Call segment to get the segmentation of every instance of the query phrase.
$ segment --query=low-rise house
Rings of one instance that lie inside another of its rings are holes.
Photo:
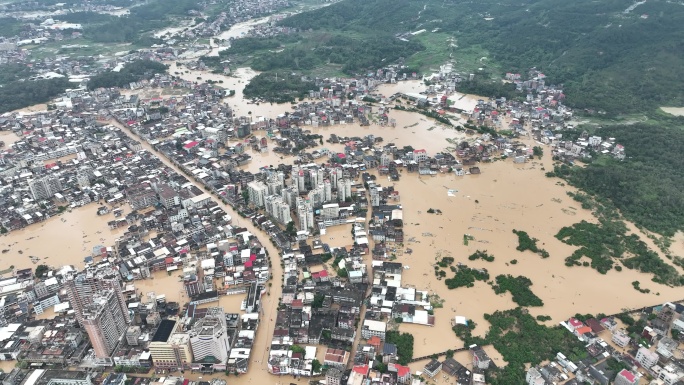
[[[424,368],[424,373],[431,378],[435,377],[439,372],[442,368],[442,363],[435,359],[433,359],[429,362],[428,362]]]

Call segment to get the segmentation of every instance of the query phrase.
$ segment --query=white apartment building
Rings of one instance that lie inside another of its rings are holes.
[[[644,367],[648,369],[658,363],[658,359],[659,357],[657,353],[651,351],[644,347],[641,347],[637,352],[635,359]]]
[[[265,199],[268,194],[268,187],[262,182],[257,181],[253,181],[248,183],[247,187],[249,196],[249,200],[254,206],[259,208],[264,207],[265,203]]]
[[[387,326],[385,322],[372,320],[364,320],[362,331],[362,337],[367,340],[374,336],[379,337],[383,342],[385,338],[386,328]]]
[[[297,198],[297,217],[299,221],[299,229],[305,231],[309,229],[314,227],[314,216],[313,207],[311,203],[307,200],[301,198]]]
[[[225,365],[229,357],[230,351],[230,343],[227,331],[225,315],[222,307],[213,307],[208,309],[207,314],[193,325],[192,329],[189,333],[192,352],[194,358],[194,362],[202,362],[207,358],[212,357],[221,364]]]
[[[285,225],[291,221],[292,219],[290,214],[291,210],[290,205],[286,203],[282,197],[275,195],[270,195],[265,198],[264,203],[265,208],[266,212],[272,216],[278,223]]]

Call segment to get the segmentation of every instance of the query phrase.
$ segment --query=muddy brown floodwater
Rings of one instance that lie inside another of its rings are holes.
[[[112,246],[117,238],[125,232],[124,228],[113,230],[109,229],[107,222],[115,219],[112,213],[100,216],[96,215],[98,204],[89,204],[50,218],[42,222],[30,225],[23,229],[0,236],[0,248],[3,252],[0,256],[0,268],[4,269],[12,265],[18,268],[34,268],[39,264],[46,264],[56,268],[66,265],[73,265],[79,268],[84,267],[84,258],[92,255],[93,248],[98,245],[105,246]],[[123,207],[125,212],[129,211],[129,207]]]
[[[576,313],[614,313],[620,310],[680,299],[681,291],[651,282],[651,276],[627,269],[602,275],[589,268],[564,266],[564,261],[575,249],[554,238],[560,228],[583,220],[594,222],[595,218],[566,195],[572,189],[556,179],[546,177],[543,168],[553,166],[548,150],[545,158],[524,164],[502,161],[479,165],[483,174],[458,177],[452,174],[425,176],[403,172],[400,182],[392,182],[379,175],[378,182],[383,185],[392,185],[400,192],[406,242],[400,249],[412,248],[412,253],[397,253],[397,261],[408,267],[403,272],[403,284],[438,295],[444,302],[443,307],[435,310],[436,322],[434,327],[402,324],[398,327],[415,335],[414,356],[422,356],[464,346],[452,333],[450,321],[457,314],[477,323],[476,334],[484,334],[489,327],[482,314],[515,307],[509,294],[497,295],[485,282],[477,282],[473,288],[448,289],[444,282],[435,278],[433,267],[437,258],[447,255],[471,267],[487,269],[492,279],[499,274],[523,275],[533,282],[531,290],[544,301],[544,307],[530,308],[531,315],[549,315],[552,325]],[[38,258],[36,262],[55,266],[71,264],[81,267],[95,244],[112,245],[121,232],[109,230],[105,223],[113,218],[111,214],[100,217],[96,215],[97,205],[92,204],[0,237],[0,248],[9,250],[0,256],[0,267],[35,267],[29,256]],[[447,140],[474,140],[452,129],[448,129],[419,114],[393,110],[388,115],[397,121],[395,127],[373,125],[366,127],[353,124],[308,129],[327,138],[333,133],[339,136],[362,136],[370,134],[384,137],[384,143],[393,142],[399,147],[407,145],[426,149],[431,156],[452,146]],[[229,206],[221,205],[239,224],[257,234],[273,259],[272,282],[263,298],[264,315],[256,337],[249,374],[228,380],[233,384],[250,384],[307,383],[305,379],[280,378],[267,374],[265,360],[273,329],[273,323],[281,290],[282,273],[277,251],[260,231],[239,217]],[[250,104],[242,98],[242,87],[256,72],[240,68],[230,77],[177,68],[171,63],[170,74],[180,70],[188,80],[204,79],[223,80],[222,86],[236,89],[236,96],[225,100],[240,114],[271,117],[291,110],[290,105]],[[165,294],[169,301],[187,302],[177,274],[154,273],[154,279],[135,282],[136,288],[142,295]],[[525,231],[550,253],[550,258],[543,259],[534,253],[516,251],[517,241],[513,229]],[[321,239],[334,247],[351,245],[350,225],[329,228]],[[272,152],[252,153],[253,161],[244,167],[253,172],[262,167],[292,160]],[[399,92],[421,92],[420,82],[414,81],[379,87],[379,92],[386,96]],[[239,312],[244,295],[223,296],[217,304],[229,312]],[[485,250],[496,258],[494,262],[470,261],[466,257],[477,250]],[[643,295],[632,288],[631,281],[638,281],[652,293]],[[674,247],[684,250],[684,236],[678,234]],[[342,145],[324,143],[321,147],[341,152]],[[500,365],[504,360],[491,348],[490,354]],[[466,352],[456,356],[466,364],[470,359]],[[195,379],[212,377],[186,373],[186,378]],[[0,369],[11,368],[14,363],[0,362]],[[422,370],[421,362],[410,365],[413,371]],[[426,213],[431,208],[441,210],[442,215]],[[466,246],[463,241],[465,233],[473,237]],[[0,133],[0,140],[11,141],[7,134]],[[172,163],[162,158],[165,164],[179,171]],[[147,143],[142,145],[152,151]]]

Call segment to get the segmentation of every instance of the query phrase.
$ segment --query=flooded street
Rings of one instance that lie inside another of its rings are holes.
[[[545,302],[542,308],[529,308],[533,315],[547,315],[553,317],[551,323],[557,323],[575,313],[615,313],[624,308],[633,308],[681,298],[681,290],[652,283],[650,275],[626,269],[621,272],[612,271],[603,276],[591,268],[579,267],[567,268],[564,261],[575,249],[557,240],[554,236],[562,226],[568,226],[583,220],[595,223],[595,218],[565,194],[569,187],[556,184],[558,180],[545,177],[540,164],[531,163],[517,165],[509,161],[481,165],[482,175],[461,177],[441,175],[433,177],[405,176],[395,185],[402,197],[405,238],[407,247],[413,249],[413,254],[399,256],[397,260],[411,268],[404,273],[404,282],[420,288],[425,285],[445,300],[443,309],[436,310],[437,320],[434,330],[426,329],[429,341],[445,342],[440,340],[449,329],[448,318],[458,315],[474,320],[478,325],[476,333],[486,333],[487,326],[481,316],[496,310],[516,307],[508,294],[498,296],[481,281],[474,288],[449,290],[443,282],[435,279],[433,266],[437,258],[448,255],[471,267],[486,268],[492,279],[499,274],[521,275],[530,278],[533,283],[531,290]],[[513,229],[525,231],[551,254],[546,260],[528,251],[523,253],[516,250],[517,236],[512,233]],[[496,258],[494,262],[470,261],[466,258],[477,250],[485,250]],[[636,279],[652,290],[651,294],[636,293],[630,284]],[[442,215],[426,213],[429,208],[442,210]],[[466,233],[474,238],[465,245],[462,239]],[[448,189],[456,190],[453,197],[447,195]],[[552,164],[548,155],[541,163]],[[515,259],[517,264],[509,263]]]
[[[12,232],[0,237],[0,267],[4,269],[12,265],[18,268],[34,268],[39,264],[45,264],[56,268],[66,265],[73,265],[81,269],[84,265],[84,258],[92,255],[94,246],[112,246],[117,238],[125,232],[124,228],[113,230],[109,229],[107,222],[114,219],[113,213],[101,216],[96,215],[98,204],[89,204],[29,226],[24,229]],[[31,257],[35,257],[37,263],[33,263]],[[123,208],[128,212],[128,207]]]
[[[257,105],[244,98],[243,94],[243,90],[247,83],[259,73],[249,68],[239,68],[230,75],[215,74],[208,71],[191,70],[183,66],[178,68],[176,61],[172,62],[164,62],[169,66],[168,73],[189,81],[202,82],[209,80],[221,83],[215,84],[222,88],[235,91],[235,95],[231,97],[227,97],[223,100],[233,109],[235,116],[251,116],[255,120],[261,117],[269,118],[292,111],[291,104],[281,104],[261,103]]]
[[[422,356],[464,346],[451,329],[451,319],[458,314],[476,323],[475,334],[484,335],[489,327],[483,314],[515,307],[510,294],[497,295],[486,282],[476,282],[474,287],[449,290],[443,281],[435,278],[434,265],[439,258],[449,256],[471,267],[487,269],[492,280],[499,274],[523,275],[533,282],[531,290],[544,301],[544,307],[530,308],[531,315],[549,315],[552,325],[576,313],[614,313],[626,308],[634,308],[682,298],[681,290],[654,284],[649,275],[626,269],[602,275],[587,267],[566,268],[564,259],[576,249],[557,240],[554,236],[560,228],[584,220],[595,223],[595,218],[567,195],[567,191],[575,191],[559,179],[545,177],[545,169],[553,167],[549,148],[545,147],[546,156],[521,164],[514,164],[511,160],[479,164],[482,174],[457,177],[453,173],[424,176],[402,170],[400,181],[392,182],[380,175],[376,181],[383,186],[393,185],[401,197],[405,243],[399,246],[396,261],[407,267],[403,272],[402,285],[424,290],[443,300],[443,307],[435,309],[436,322],[433,327],[401,324],[398,329],[415,335],[414,356]],[[34,268],[39,262],[55,267],[68,264],[81,268],[95,246],[112,246],[125,229],[109,230],[106,222],[114,219],[112,214],[96,216],[97,204],[90,204],[0,237],[0,267]],[[389,117],[397,122],[395,126],[345,124],[323,127],[304,127],[313,134],[360,137],[370,134],[384,138],[383,142],[426,150],[430,155],[450,150],[454,142],[475,139],[417,113],[389,110]],[[282,293],[279,253],[263,233],[225,204],[217,202],[233,219],[235,224],[258,236],[272,259],[272,279],[263,298],[263,318],[258,329],[248,375],[230,378],[230,384],[308,383],[308,379],[277,378],[267,373],[265,361],[273,332],[273,323]],[[235,96],[224,99],[237,115],[271,118],[292,110],[290,104],[252,104],[243,98],[242,89],[258,73],[248,68],[239,68],[229,76],[189,70],[170,61],[169,73],[194,81],[215,80],[222,87],[236,91]],[[165,295],[167,300],[184,304],[189,300],[182,287],[180,271],[170,273],[153,272],[153,279],[135,282],[136,289],[145,300],[154,295]],[[319,238],[332,247],[352,246],[351,224],[328,228]],[[253,160],[242,168],[254,172],[264,166],[291,163],[293,159],[273,152],[251,153]],[[525,231],[550,253],[546,260],[530,252],[518,252],[515,230]],[[386,96],[399,92],[418,93],[425,87],[417,80],[379,86],[378,92]],[[201,306],[222,306],[226,312],[239,313],[244,294],[221,297],[219,301]],[[495,257],[494,262],[468,261],[468,256],[478,250],[486,251]],[[652,292],[643,295],[632,288],[631,281],[639,281]],[[320,147],[336,152],[343,151],[345,145],[324,143]],[[2,131],[0,138],[8,146],[19,138]],[[139,139],[119,123],[109,122],[131,138]],[[185,373],[185,377],[194,380],[212,378],[206,375]],[[673,247],[684,249],[684,235],[679,234]],[[181,170],[164,157],[159,157],[164,164],[182,174]],[[501,365],[502,359],[492,348],[489,354]],[[455,357],[462,362],[470,362],[467,352]],[[0,369],[12,368],[15,362],[0,362]],[[155,154],[150,145],[142,141],[143,148]],[[413,371],[422,369],[421,363],[411,364]],[[440,210],[441,214],[428,214],[430,208]],[[51,309],[38,318],[52,317]],[[530,139],[523,139],[528,146],[535,145]],[[257,131],[254,135],[262,138],[266,133]],[[464,95],[471,102],[478,96]],[[468,242],[463,241],[466,234],[472,237]],[[224,373],[213,375],[225,379]],[[454,275],[447,268],[447,277]]]
[[[237,213],[229,206],[221,202],[216,202],[230,215],[234,218],[235,224],[245,228],[251,233],[257,235],[273,262],[271,272],[271,285],[266,285],[267,293],[262,298],[263,318],[258,329],[253,347],[249,374],[230,381],[235,384],[246,384],[254,380],[254,384],[267,384],[275,380],[266,370],[264,358],[273,336],[273,320],[277,313],[278,303],[282,293],[281,279],[283,274],[279,258],[279,252],[268,239],[267,235],[252,225],[251,221],[241,219]],[[148,284],[147,281],[142,285],[138,289],[144,291],[148,289],[161,292],[166,291],[173,293],[177,287],[179,299],[184,295],[181,291],[182,287],[179,282],[174,284],[173,279],[179,280],[172,273],[172,278],[159,279],[155,278],[154,283]],[[243,295],[235,295],[222,298],[220,302],[226,312],[239,313]],[[160,157],[161,161],[181,174],[184,173],[165,157]],[[113,121],[112,124],[118,126],[125,134],[137,139],[130,131]],[[149,152],[154,152],[151,146],[143,140],[142,145]],[[197,373],[196,375],[186,375],[187,378],[196,379],[203,376]],[[224,376],[223,372],[214,376]],[[203,186],[197,186],[208,192]],[[208,304],[205,306],[215,306],[215,304]],[[302,380],[302,384],[308,382]],[[165,287],[169,286],[170,290]]]
[[[4,147],[0,149],[6,149],[10,148],[12,144],[16,142],[21,140],[21,138],[10,131],[0,131],[0,141],[4,142]]]

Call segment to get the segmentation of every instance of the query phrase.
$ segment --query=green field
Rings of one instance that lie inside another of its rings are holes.
[[[100,55],[107,56],[112,56],[117,52],[134,50],[142,47],[127,43],[98,43],[80,36],[79,38],[48,42],[44,44],[34,45],[23,47],[30,50],[31,58],[39,59],[50,58],[57,56],[78,57],[95,57]]]

